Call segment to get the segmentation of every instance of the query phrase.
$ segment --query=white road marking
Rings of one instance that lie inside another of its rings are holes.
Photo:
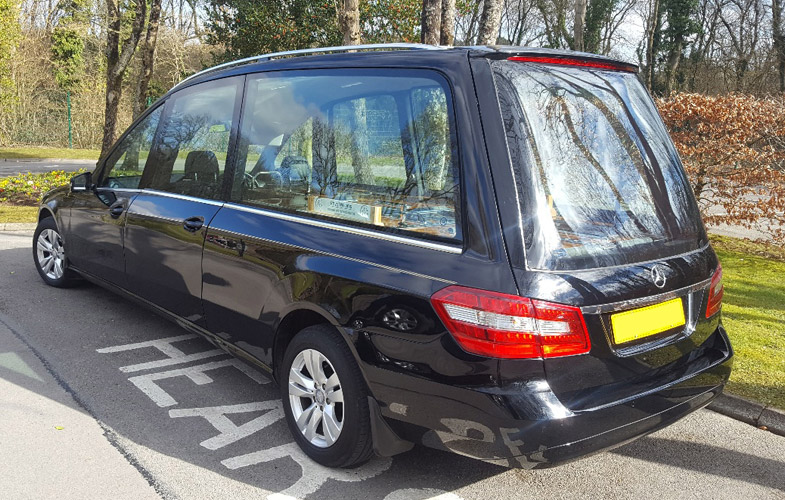
[[[461,497],[453,493],[437,489],[427,488],[422,489],[412,488],[406,488],[391,492],[391,493],[384,497],[384,500],[461,500]]]
[[[389,469],[393,460],[389,458],[375,458],[363,466],[353,469],[335,469],[322,466],[314,462],[303,453],[296,443],[292,442],[284,445],[223,460],[221,463],[228,468],[233,470],[249,466],[273,461],[285,457],[289,457],[301,467],[302,473],[301,478],[291,486],[280,492],[267,496],[268,500],[284,500],[301,499],[315,492],[326,482],[331,479],[343,482],[357,482],[372,478]]]
[[[215,349],[193,354],[187,355],[182,351],[171,344],[200,337],[195,334],[188,334],[178,336],[142,342],[102,348],[95,350],[99,353],[113,353],[152,347],[155,348],[167,356],[167,359],[153,361],[120,367],[120,371],[124,373],[130,373],[145,370],[186,363],[203,359],[228,354],[220,349]]]
[[[250,378],[259,384],[269,383],[268,379],[235,357],[224,360],[162,372],[143,374],[128,379],[160,407],[166,407],[178,404],[174,398],[155,383],[155,381],[180,376],[186,376],[197,385],[203,385],[214,382],[212,378],[208,376],[204,372],[224,367],[232,366],[244,373]]]
[[[284,417],[282,404],[279,400],[213,407],[185,409],[177,409],[169,410],[170,418],[193,417],[203,417],[221,434],[200,442],[201,446],[211,450],[216,450],[240,440],[262,429],[271,425]],[[266,413],[240,426],[236,426],[225,414],[231,414],[246,413],[255,411],[266,411]]]

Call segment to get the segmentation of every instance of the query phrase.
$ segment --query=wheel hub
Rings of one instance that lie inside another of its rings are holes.
[[[324,405],[326,398],[324,391],[318,388],[315,392],[314,398],[317,404],[322,405]]]

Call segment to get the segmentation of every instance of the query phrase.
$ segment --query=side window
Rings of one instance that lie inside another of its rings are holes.
[[[233,185],[232,199],[237,202],[371,227],[385,231],[412,233],[424,237],[451,240],[460,239],[459,180],[453,149],[455,143],[447,84],[437,73],[423,70],[333,70],[328,72],[315,70],[280,73],[273,72],[249,77],[238,152],[240,169]]]
[[[156,130],[163,110],[163,106],[159,106],[131,130],[118,145],[106,163],[100,184],[101,187],[135,189],[139,187],[141,177],[151,150]]]
[[[161,128],[160,138],[156,146],[154,160],[155,168],[146,170],[139,187],[156,189],[186,195],[208,198],[218,198],[220,194],[239,86],[239,78],[231,78],[207,83],[183,90],[169,99]]]

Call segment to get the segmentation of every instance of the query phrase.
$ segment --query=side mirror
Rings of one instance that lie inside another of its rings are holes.
[[[77,175],[71,178],[70,183],[71,192],[92,190],[95,187],[92,181],[92,172],[87,172],[82,174]]]

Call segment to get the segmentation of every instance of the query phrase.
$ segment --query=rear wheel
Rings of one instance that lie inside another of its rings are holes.
[[[283,404],[288,424],[296,442],[310,458],[323,465],[331,467],[354,467],[367,461],[372,456],[372,443],[368,402],[368,392],[357,365],[348,347],[338,333],[328,326],[318,325],[303,330],[296,335],[287,348],[281,368],[280,379]]]
[[[47,217],[39,222],[33,237],[33,258],[37,269],[44,282],[51,286],[58,287],[71,287],[79,281],[76,274],[68,268],[68,263],[62,238],[56,223],[52,217]]]

